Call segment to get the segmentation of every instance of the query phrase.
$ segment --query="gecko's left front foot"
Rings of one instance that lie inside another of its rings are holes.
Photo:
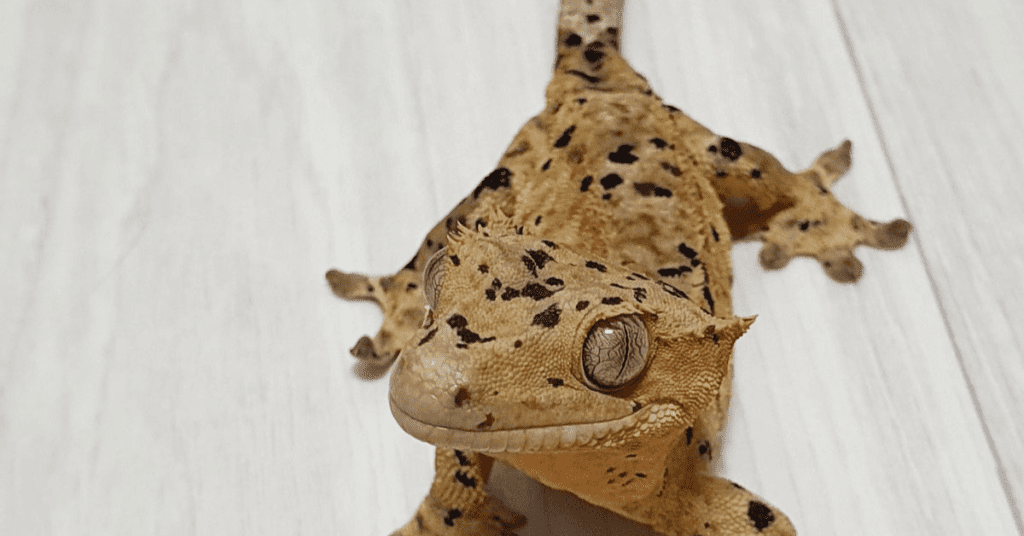
[[[851,162],[851,144],[848,140],[819,156],[810,168],[800,173],[790,173],[770,154],[756,147],[720,137],[708,150],[717,153],[715,161],[717,176],[711,181],[725,206],[724,213],[734,239],[761,239],[765,244],[759,255],[760,264],[766,269],[781,269],[795,256],[808,256],[816,258],[830,277],[839,282],[856,282],[863,274],[863,265],[853,254],[854,248],[861,244],[884,249],[898,249],[907,242],[912,225],[902,218],[885,223],[869,220],[851,211],[833,196],[829,187],[849,169]]]

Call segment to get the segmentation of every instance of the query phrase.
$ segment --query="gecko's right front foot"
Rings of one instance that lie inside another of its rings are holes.
[[[362,361],[375,366],[387,367],[396,359],[403,346],[422,324],[425,304],[419,285],[419,272],[404,269],[391,276],[381,277],[370,277],[358,274],[347,273],[332,269],[325,274],[327,281],[335,295],[346,300],[367,300],[375,302],[381,309],[384,315],[382,326],[374,337],[362,336],[349,352]]]

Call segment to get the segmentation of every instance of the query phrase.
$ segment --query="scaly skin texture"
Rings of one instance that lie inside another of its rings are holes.
[[[398,356],[390,392],[393,414],[406,431],[437,446],[435,482],[411,521],[397,532],[402,535],[506,535],[526,521],[488,496],[484,487],[495,458],[552,487],[562,489],[669,535],[779,535],[796,533],[786,516],[746,489],[710,474],[708,465],[718,448],[730,397],[733,343],[753,321],[732,316],[730,248],[733,238],[765,241],[759,260],[766,269],[782,268],[796,254],[818,258],[829,277],[842,282],[856,281],[864,269],[851,252],[859,244],[892,249],[903,246],[912,227],[903,219],[880,225],[854,214],[831,195],[829,188],[850,166],[850,142],[822,154],[807,171],[792,174],[762,149],[717,135],[662,101],[619,54],[622,1],[563,1],[559,18],[557,59],[545,110],[522,127],[495,169],[432,230],[408,265],[389,277],[369,277],[332,270],[326,275],[334,292],[345,299],[372,299],[384,309],[384,324],[374,339],[362,337],[352,352],[361,359],[386,367]]]

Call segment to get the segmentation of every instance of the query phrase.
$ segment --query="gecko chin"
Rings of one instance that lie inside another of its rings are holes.
[[[654,433],[670,422],[676,425],[680,410],[673,404],[656,404],[645,407],[633,413],[614,419],[599,422],[567,424],[504,430],[466,430],[430,424],[417,419],[406,412],[391,397],[390,404],[392,414],[402,429],[414,437],[435,446],[487,453],[509,453],[551,451],[591,447],[596,448]]]

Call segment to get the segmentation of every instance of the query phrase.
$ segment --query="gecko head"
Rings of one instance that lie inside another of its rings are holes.
[[[424,325],[402,352],[390,386],[391,411],[405,431],[435,445],[484,452],[518,452],[604,446],[648,435],[664,435],[691,425],[699,412],[717,397],[721,382],[727,372],[733,343],[749,326],[753,319],[717,318],[707,313],[680,290],[652,278],[594,259],[587,259],[554,242],[516,234],[492,235],[464,229],[428,262],[424,275],[424,288],[428,309]]]

